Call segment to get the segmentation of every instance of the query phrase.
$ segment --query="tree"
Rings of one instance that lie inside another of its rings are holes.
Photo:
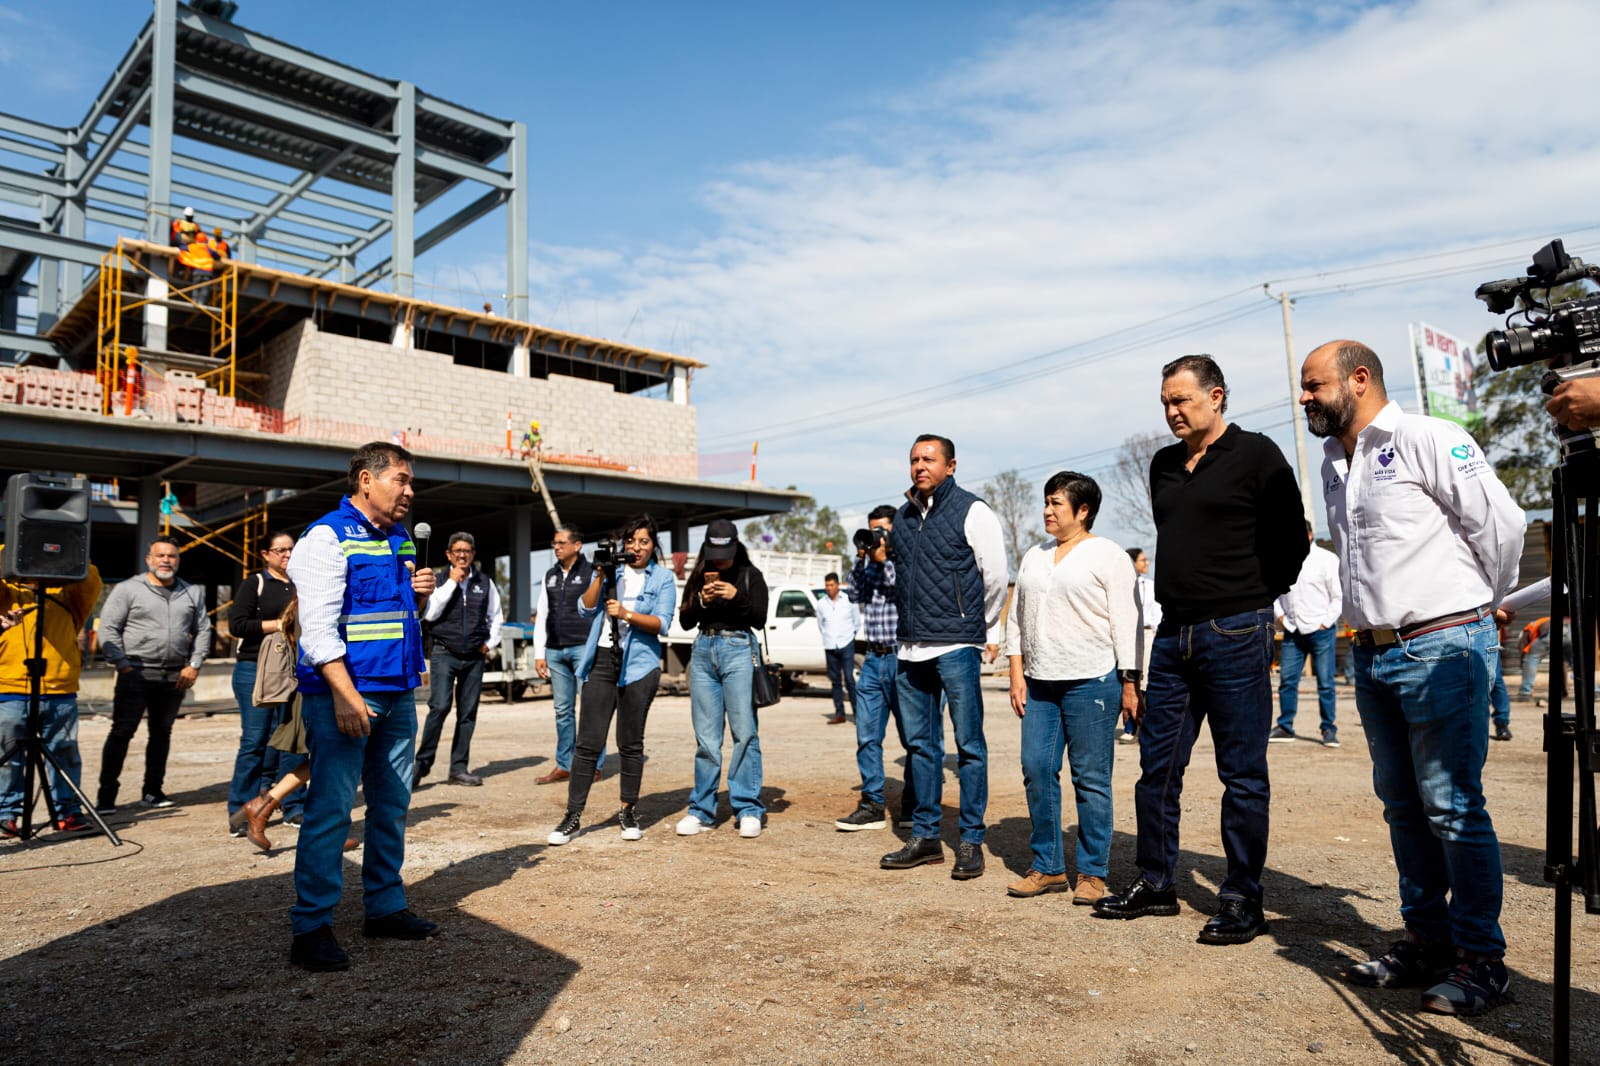
[[[1115,503],[1118,522],[1135,537],[1154,540],[1155,526],[1149,493],[1149,464],[1155,452],[1174,441],[1170,433],[1151,431],[1134,435],[1125,439],[1107,475],[1103,490],[1108,502]]]
[[[796,502],[788,513],[751,521],[745,527],[742,538],[750,548],[795,552],[840,554],[853,550],[838,514],[828,507],[817,508],[815,500],[808,496]],[[790,485],[789,490],[794,491],[796,486]]]
[[[1017,571],[1021,555],[1034,543],[1043,539],[1043,533],[1036,524],[1042,505],[1035,493],[1035,487],[1014,468],[1003,472],[981,486],[979,493],[986,501],[999,520],[1005,536],[1009,570],[1014,575]]]

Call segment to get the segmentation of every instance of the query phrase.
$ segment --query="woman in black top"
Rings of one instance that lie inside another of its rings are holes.
[[[697,743],[693,787],[686,816],[676,825],[678,835],[694,835],[714,827],[725,721],[734,742],[728,774],[729,799],[742,837],[753,838],[761,834],[765,809],[760,797],[762,781],[761,753],[751,689],[756,644],[752,629],[759,631],[767,620],[767,586],[763,574],[752,564],[731,520],[717,520],[710,523],[697,563],[685,586],[679,620],[684,628],[698,628],[689,666],[692,721]]]
[[[241,738],[228,798],[230,819],[249,801],[268,788],[279,776],[305,760],[303,756],[279,755],[276,749],[269,749],[267,742],[284,706],[257,707],[252,701],[261,641],[266,634],[280,631],[282,614],[295,594],[286,569],[296,539],[288,531],[276,531],[268,537],[268,546],[259,553],[266,569],[245,578],[235,595],[228,617],[231,635],[241,640],[231,681],[241,718]],[[285,821],[297,825],[304,791],[292,795],[283,808]],[[229,828],[232,835],[244,835],[242,830]]]

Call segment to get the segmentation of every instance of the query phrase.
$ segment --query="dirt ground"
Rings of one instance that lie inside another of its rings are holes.
[[[1553,891],[1542,882],[1546,777],[1536,710],[1516,705],[1513,742],[1492,744],[1485,783],[1506,859],[1505,925],[1517,1002],[1476,1021],[1418,1014],[1415,991],[1355,990],[1337,977],[1344,964],[1385,947],[1398,925],[1395,873],[1348,687],[1340,689],[1341,749],[1305,742],[1271,747],[1274,793],[1266,904],[1273,932],[1244,947],[1209,947],[1194,942],[1224,872],[1217,826],[1219,790],[1208,739],[1197,748],[1186,789],[1180,917],[1101,922],[1063,895],[1011,900],[1003,889],[1030,865],[1016,723],[998,687],[987,694],[990,786],[987,875],[962,884],[949,879],[950,864],[881,872],[876,859],[897,845],[891,831],[837,833],[831,823],[855,805],[854,727],[825,725],[826,699],[793,695],[762,715],[768,830],[757,840],[742,840],[726,819],[709,836],[675,837],[691,779],[693,741],[686,697],[659,697],[649,720],[640,842],[623,842],[613,821],[618,783],[610,770],[593,788],[584,833],[562,849],[543,843],[564,809],[565,787],[534,784],[553,758],[554,728],[547,698],[510,705],[484,700],[473,750],[484,788],[442,785],[438,773],[413,797],[406,869],[412,908],[444,926],[442,936],[423,943],[362,940],[358,855],[353,852],[335,931],[353,957],[349,972],[314,976],[287,965],[295,832],[274,824],[272,855],[225,835],[225,793],[238,733],[236,716],[186,717],[176,726],[167,789],[180,806],[160,811],[126,809],[113,820],[125,846],[96,837],[52,837],[0,850],[0,1063],[812,1063],[938,1062],[1229,1063],[1471,1063],[1547,1061],[1550,1038]],[[1574,1061],[1600,1063],[1600,918],[1575,917]],[[1112,881],[1120,885],[1132,869],[1136,748],[1118,745]],[[81,727],[86,781],[93,782],[108,721],[90,717]],[[946,770],[945,840],[953,845],[957,784]],[[124,792],[136,787],[143,756],[142,732],[125,770]],[[1315,725],[1310,687],[1302,698],[1302,727]]]

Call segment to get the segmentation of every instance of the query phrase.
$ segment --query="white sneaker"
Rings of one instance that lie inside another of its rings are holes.
[[[696,815],[688,814],[676,824],[676,834],[682,836],[692,836],[704,832],[710,832],[713,826],[703,822]]]
[[[580,827],[579,816],[574,813],[570,813],[565,816],[560,824],[547,836],[547,843],[552,846],[560,846],[569,843],[577,834]]]
[[[762,832],[762,825],[760,816],[752,815],[744,815],[739,820],[739,837],[744,838],[758,838]]]

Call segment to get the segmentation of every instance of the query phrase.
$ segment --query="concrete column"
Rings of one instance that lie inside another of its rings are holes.
[[[391,346],[398,349],[406,349],[411,347],[410,329],[405,320],[401,319],[395,323],[391,341]]]
[[[393,126],[397,152],[393,174],[391,217],[391,260],[394,290],[400,296],[409,297],[413,296],[414,264],[415,183],[416,149],[416,85],[400,81]]]
[[[534,509],[533,504],[517,505],[510,510],[509,565],[510,604],[504,613],[508,621],[526,622],[533,608],[534,602],[531,589],[533,576],[531,559]]]
[[[137,533],[133,569],[135,573],[141,573],[145,570],[144,561],[150,542],[160,533],[161,524],[160,504],[163,492],[161,479],[157,477],[145,477],[138,480],[137,523]]]
[[[149,302],[143,307],[144,329],[143,349],[168,350],[169,309],[163,302]],[[146,297],[152,301],[163,301],[169,296],[170,288],[166,275],[168,260],[160,256],[151,258],[148,265],[153,275],[146,282]]]
[[[176,0],[155,0],[152,24],[151,91],[148,120],[149,132],[147,208],[147,238],[153,242],[165,242],[172,205],[172,162],[174,138],[176,41]]]
[[[672,403],[688,406],[689,402],[689,367],[675,364],[672,368],[669,386],[669,397]]]
[[[508,371],[513,377],[526,378],[530,377],[530,366],[529,351],[526,344],[520,341],[512,347]]]

